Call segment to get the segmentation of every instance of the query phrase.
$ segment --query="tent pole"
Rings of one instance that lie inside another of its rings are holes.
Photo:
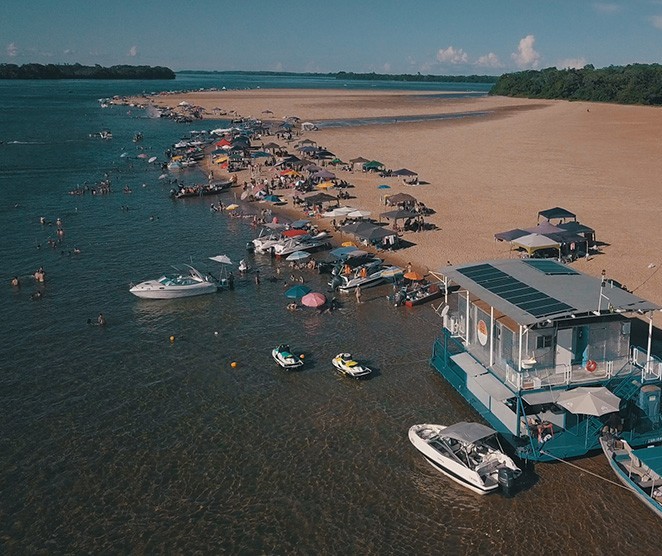
[[[490,343],[490,367],[492,367],[494,363],[493,341],[494,331],[494,310],[493,306],[490,306],[490,331],[489,335]]]

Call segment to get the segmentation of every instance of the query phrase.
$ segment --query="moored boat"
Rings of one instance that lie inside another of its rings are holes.
[[[188,297],[212,293],[218,291],[218,284],[216,280],[210,276],[202,274],[190,265],[185,265],[188,271],[176,274],[164,275],[155,280],[150,280],[142,282],[130,288],[130,293],[144,299],[170,299]]]
[[[432,466],[459,484],[479,494],[486,494],[494,491],[501,485],[506,489],[511,487],[514,480],[521,476],[521,471],[511,458],[503,452],[498,440],[497,431],[479,423],[461,422],[449,426],[430,424],[418,424],[411,427],[408,434],[410,441],[423,455]]]
[[[411,307],[423,304],[436,299],[441,298],[444,294],[443,284],[433,283],[403,291],[404,303],[407,307]]]
[[[230,179],[225,181],[221,181],[204,184],[199,184],[192,186],[183,186],[178,189],[171,192],[171,196],[175,199],[187,198],[204,196],[215,195],[219,194],[227,190],[231,187],[233,182]]]
[[[633,450],[627,442],[609,433],[601,435],[600,444],[610,466],[620,481],[640,500],[649,508],[655,512],[658,517],[662,518],[662,445],[641,448]]]

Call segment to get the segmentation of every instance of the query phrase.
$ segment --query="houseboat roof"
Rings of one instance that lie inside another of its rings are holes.
[[[594,316],[616,312],[620,313],[647,312],[661,309],[657,305],[614,285],[609,280],[592,277],[563,264],[547,259],[505,259],[448,266],[436,271],[522,325],[529,326],[550,320],[575,317]]]

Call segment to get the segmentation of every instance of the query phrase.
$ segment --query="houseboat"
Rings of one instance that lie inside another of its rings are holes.
[[[633,448],[662,441],[660,406],[662,379],[662,361],[652,353],[653,317],[660,307],[625,290],[605,277],[595,278],[557,262],[543,259],[509,259],[444,267],[435,273],[444,283],[444,302],[436,309],[443,319],[442,333],[434,342],[431,364],[512,446],[523,460],[548,461],[578,457],[600,448],[599,438],[607,420],[616,418],[621,424],[621,435]],[[591,403],[596,391],[616,400],[615,404]],[[643,330],[643,348],[634,344],[631,335],[634,328]],[[582,392],[586,392],[586,404],[573,402]]]

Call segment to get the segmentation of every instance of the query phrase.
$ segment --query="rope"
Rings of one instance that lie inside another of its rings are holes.
[[[630,489],[626,486],[595,473],[588,470],[579,466],[557,457],[550,453],[543,450],[539,453],[549,456],[558,461],[566,464],[581,471],[586,473],[611,484],[621,488],[630,491]]]
[[[632,290],[632,294],[633,293],[640,288],[645,284],[656,274],[660,267],[658,266],[649,276],[649,277],[644,280],[641,284]]]

